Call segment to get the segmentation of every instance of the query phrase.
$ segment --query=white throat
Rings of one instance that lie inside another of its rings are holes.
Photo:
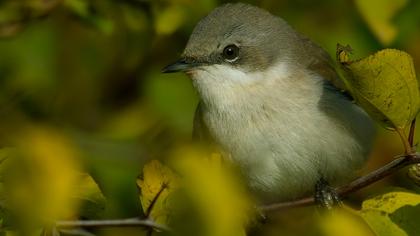
[[[199,94],[204,104],[210,109],[216,109],[222,111],[228,108],[233,113],[232,109],[248,106],[262,105],[254,103],[259,102],[266,103],[273,99],[272,102],[283,103],[287,108],[287,104],[292,105],[296,103],[296,100],[301,100],[306,97],[314,102],[318,101],[322,92],[322,78],[319,77],[304,70],[300,70],[284,62],[275,64],[264,71],[248,72],[226,65],[214,65],[202,67],[191,73],[193,83]]]

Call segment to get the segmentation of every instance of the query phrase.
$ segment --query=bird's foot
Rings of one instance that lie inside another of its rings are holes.
[[[329,210],[331,210],[334,206],[341,205],[342,203],[338,194],[333,187],[331,187],[325,179],[321,178],[316,184],[315,189],[315,200],[318,205]]]

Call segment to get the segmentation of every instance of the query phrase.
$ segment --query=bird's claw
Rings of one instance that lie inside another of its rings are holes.
[[[315,200],[317,204],[323,208],[330,210],[335,206],[340,205],[342,203],[338,194],[333,187],[331,187],[325,179],[321,178],[316,184],[315,189]]]

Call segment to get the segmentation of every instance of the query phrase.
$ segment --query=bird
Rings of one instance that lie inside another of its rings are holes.
[[[343,83],[338,75],[331,58],[327,52],[311,40],[291,27],[285,20],[259,7],[244,3],[229,3],[216,8],[197,23],[179,60],[163,68],[163,73],[184,72],[190,78],[199,98],[199,102],[194,117],[194,137],[210,142],[218,146],[225,157],[232,161],[240,170],[249,189],[262,202],[286,201],[296,199],[315,192],[327,193],[322,186],[331,186],[345,183],[353,177],[366,161],[370,153],[375,134],[374,123],[364,110],[342,91]]]

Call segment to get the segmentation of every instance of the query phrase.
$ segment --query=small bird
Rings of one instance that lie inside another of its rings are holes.
[[[195,115],[194,128],[194,136],[214,143],[219,146],[225,156],[238,165],[249,187],[262,202],[293,200],[313,192],[318,183],[326,181],[330,184],[340,184],[350,179],[366,160],[372,145],[375,130],[372,122],[368,115],[340,90],[340,81],[329,56],[323,49],[296,31],[284,20],[260,8],[242,3],[236,3],[219,6],[197,24],[179,61],[162,69],[166,73],[182,71],[190,77],[200,99]]]

